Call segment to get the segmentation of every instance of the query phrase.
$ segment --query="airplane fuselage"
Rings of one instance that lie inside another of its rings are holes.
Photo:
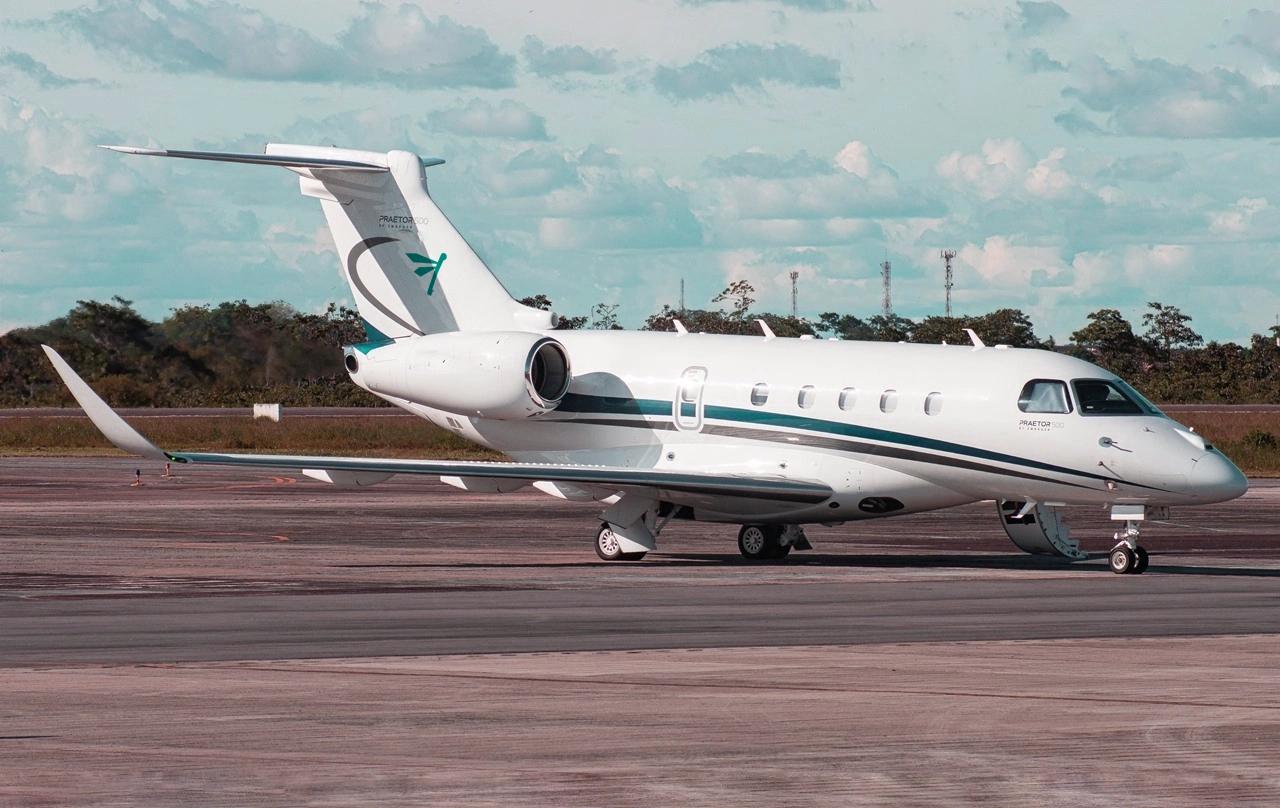
[[[565,345],[573,367],[569,392],[554,412],[515,421],[468,417],[391,399],[446,429],[523,461],[710,471],[822,480],[836,492],[828,502],[801,506],[766,502],[703,505],[696,518],[715,521],[835,522],[924,511],[980,500],[1031,500],[1048,504],[1200,504],[1233,498],[1244,491],[1245,478],[1219,451],[1139,398],[1139,413],[1085,414],[1074,385],[1083,380],[1118,381],[1116,376],[1088,362],[1043,350],[643,332],[548,332]],[[1067,412],[1028,411],[1019,397],[1031,381],[1061,382]]]

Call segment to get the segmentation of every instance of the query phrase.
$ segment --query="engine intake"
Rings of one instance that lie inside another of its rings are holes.
[[[570,364],[565,346],[553,338],[530,332],[451,332],[403,339],[374,348],[361,356],[349,348],[344,361],[352,380],[371,392],[462,415],[499,419],[516,419],[553,411],[567,393],[571,378]]]
[[[530,353],[525,373],[530,395],[534,402],[548,409],[554,409],[567,392],[570,380],[569,364],[567,354],[562,344],[551,338],[544,338],[534,346]]]

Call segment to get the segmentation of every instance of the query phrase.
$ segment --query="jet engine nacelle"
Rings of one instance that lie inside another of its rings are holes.
[[[558,340],[531,332],[449,332],[402,339],[363,353],[353,348],[346,349],[345,364],[354,382],[371,392],[411,401],[428,407],[462,415],[499,419],[517,419],[552,411],[557,407],[569,387],[570,369],[567,351]]]

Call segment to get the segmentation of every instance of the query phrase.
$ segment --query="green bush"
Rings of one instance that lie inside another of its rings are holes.
[[[1280,446],[1280,440],[1277,439],[1276,435],[1268,431],[1260,429],[1253,429],[1244,435],[1241,441],[1243,444],[1251,448],[1261,450],[1273,450]]]

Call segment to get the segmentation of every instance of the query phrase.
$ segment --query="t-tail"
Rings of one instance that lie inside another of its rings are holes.
[[[150,149],[121,146],[103,147],[123,153],[227,162],[281,166],[299,175],[301,194],[319,199],[336,246],[341,268],[372,342],[433,333],[474,330],[545,330],[552,326],[550,313],[517,303],[430,197],[424,169],[445,162],[438,158],[424,158],[406,151],[374,152],[302,145],[268,144],[263,155]]]

